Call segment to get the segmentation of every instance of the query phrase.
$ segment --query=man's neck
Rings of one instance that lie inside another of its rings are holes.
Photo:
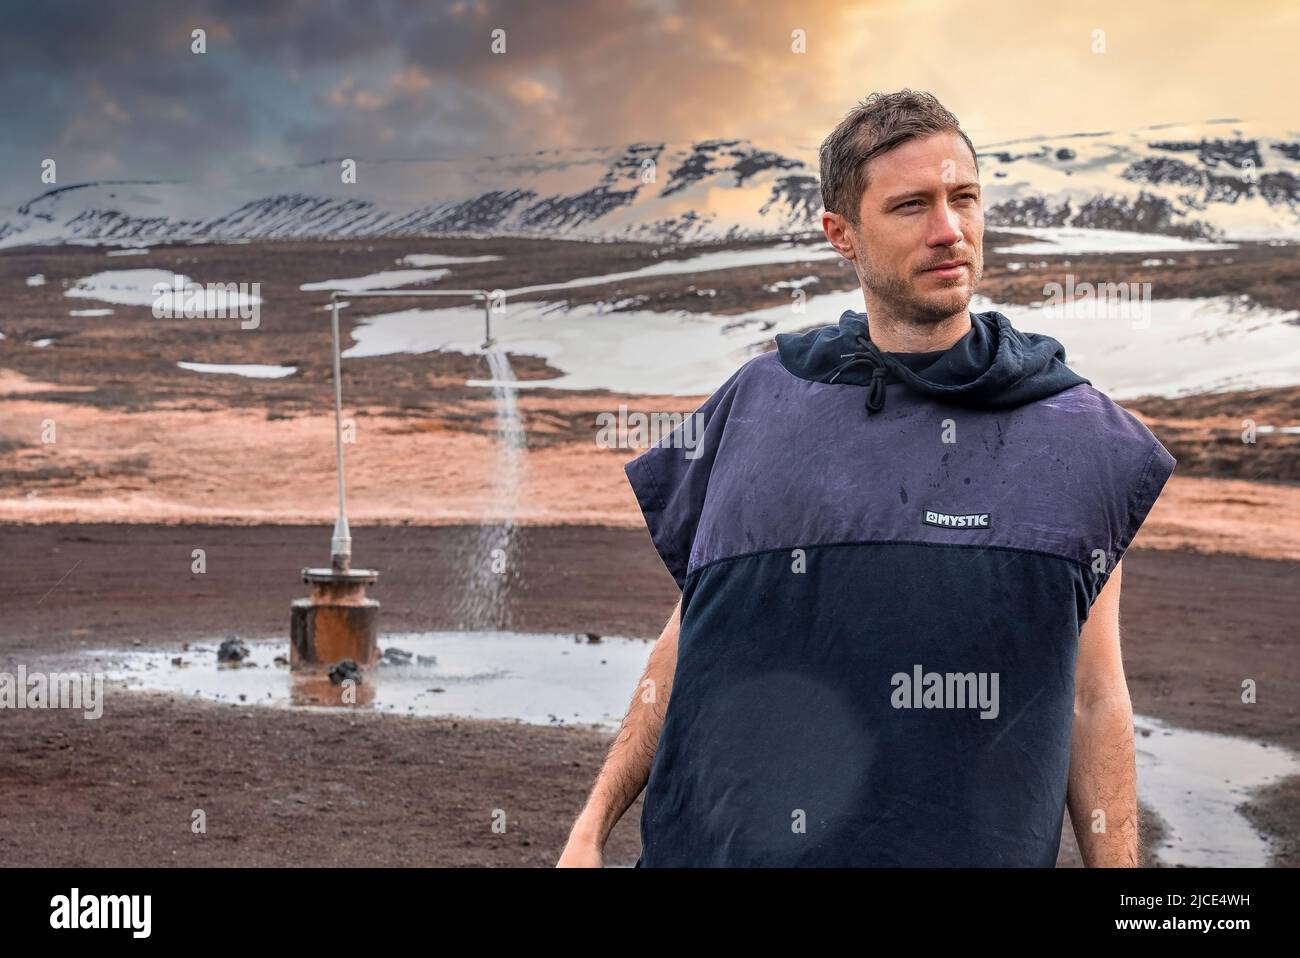
[[[956,343],[972,329],[972,323],[969,310],[965,310],[934,325],[922,325],[896,320],[878,306],[873,311],[869,302],[867,316],[871,341],[883,352],[926,352],[946,350]]]

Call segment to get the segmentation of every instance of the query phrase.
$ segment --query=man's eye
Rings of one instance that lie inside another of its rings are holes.
[[[918,204],[919,206],[920,201],[916,200],[912,200],[900,205],[898,208],[905,208],[914,204]]]

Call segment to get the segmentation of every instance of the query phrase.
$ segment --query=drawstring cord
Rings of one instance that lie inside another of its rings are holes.
[[[873,414],[883,408],[886,389],[887,366],[877,347],[862,334],[858,334],[853,342],[860,348],[854,352],[841,354],[841,358],[846,360],[834,369],[827,382],[832,383],[846,370],[856,365],[866,364],[873,372],[868,386],[865,406],[869,415]]]

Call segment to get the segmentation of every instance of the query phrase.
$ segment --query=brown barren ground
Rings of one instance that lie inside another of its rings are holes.
[[[444,240],[163,247],[123,259],[81,247],[4,251],[0,274],[9,307],[0,330],[0,670],[93,646],[172,645],[191,638],[287,636],[289,601],[304,592],[297,570],[324,561],[334,504],[330,369],[324,295],[299,291],[299,283],[388,270],[406,253],[500,254],[506,261],[461,266],[440,286],[512,287],[622,270],[698,251],[638,245]],[[549,865],[555,860],[610,740],[589,728],[243,709],[160,696],[116,695],[99,722],[63,711],[9,711],[0,720],[0,865],[341,864]],[[1244,420],[1285,427],[1300,422],[1300,388],[1129,403],[1179,459],[1179,467],[1126,560],[1123,616],[1126,668],[1136,711],[1191,728],[1237,734],[1300,750],[1300,588],[1300,436],[1271,432],[1242,443]],[[490,476],[497,460],[491,394],[464,381],[489,376],[483,358],[442,353],[348,361],[345,414],[356,420],[356,442],[346,447],[357,562],[381,569],[382,629],[392,632],[450,627],[450,565],[476,523],[501,517]],[[621,468],[636,451],[596,446],[596,415],[619,409],[690,412],[703,398],[521,390],[529,449],[516,514],[522,524],[513,625],[521,630],[657,636],[677,593],[652,549]],[[219,322],[155,320],[146,308],[115,306],[113,317],[69,317],[69,309],[102,305],[63,297],[65,286],[96,271],[140,268],[180,269],[200,282],[260,282],[267,303],[256,335]],[[1295,309],[1300,268],[1292,250],[1250,244],[1239,250],[1068,259],[1117,281],[1157,279],[1157,297],[1247,293],[1262,304]],[[639,307],[735,313],[789,301],[766,284],[813,274],[821,291],[853,287],[844,263],[823,260],[731,272],[650,279],[573,291],[571,303],[644,296]],[[1246,811],[1278,844],[1277,864],[1300,865],[1300,778],[1261,791]],[[983,292],[1008,303],[1031,301],[1067,257],[989,255]],[[282,381],[197,374],[176,368],[179,361],[296,364],[300,372]],[[612,836],[608,862],[631,865],[637,853],[639,800]],[[556,374],[538,357],[510,357],[521,380]],[[1259,681],[1258,704],[1240,703],[1241,679]],[[191,549],[206,549],[208,573],[191,574]],[[1067,822],[1061,864],[1079,863]],[[206,811],[208,835],[191,834],[191,813]],[[494,808],[506,811],[507,833],[492,832]],[[1142,267],[1150,257],[1177,259],[1177,267]],[[1150,843],[1159,825],[1148,809],[1144,838]],[[384,312],[428,302],[385,300]],[[1049,262],[1011,271],[1010,261]]]

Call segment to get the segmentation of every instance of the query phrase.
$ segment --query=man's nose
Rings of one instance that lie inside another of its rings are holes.
[[[960,212],[945,202],[935,206],[931,219],[928,241],[929,246],[954,246],[964,238],[961,228]]]

